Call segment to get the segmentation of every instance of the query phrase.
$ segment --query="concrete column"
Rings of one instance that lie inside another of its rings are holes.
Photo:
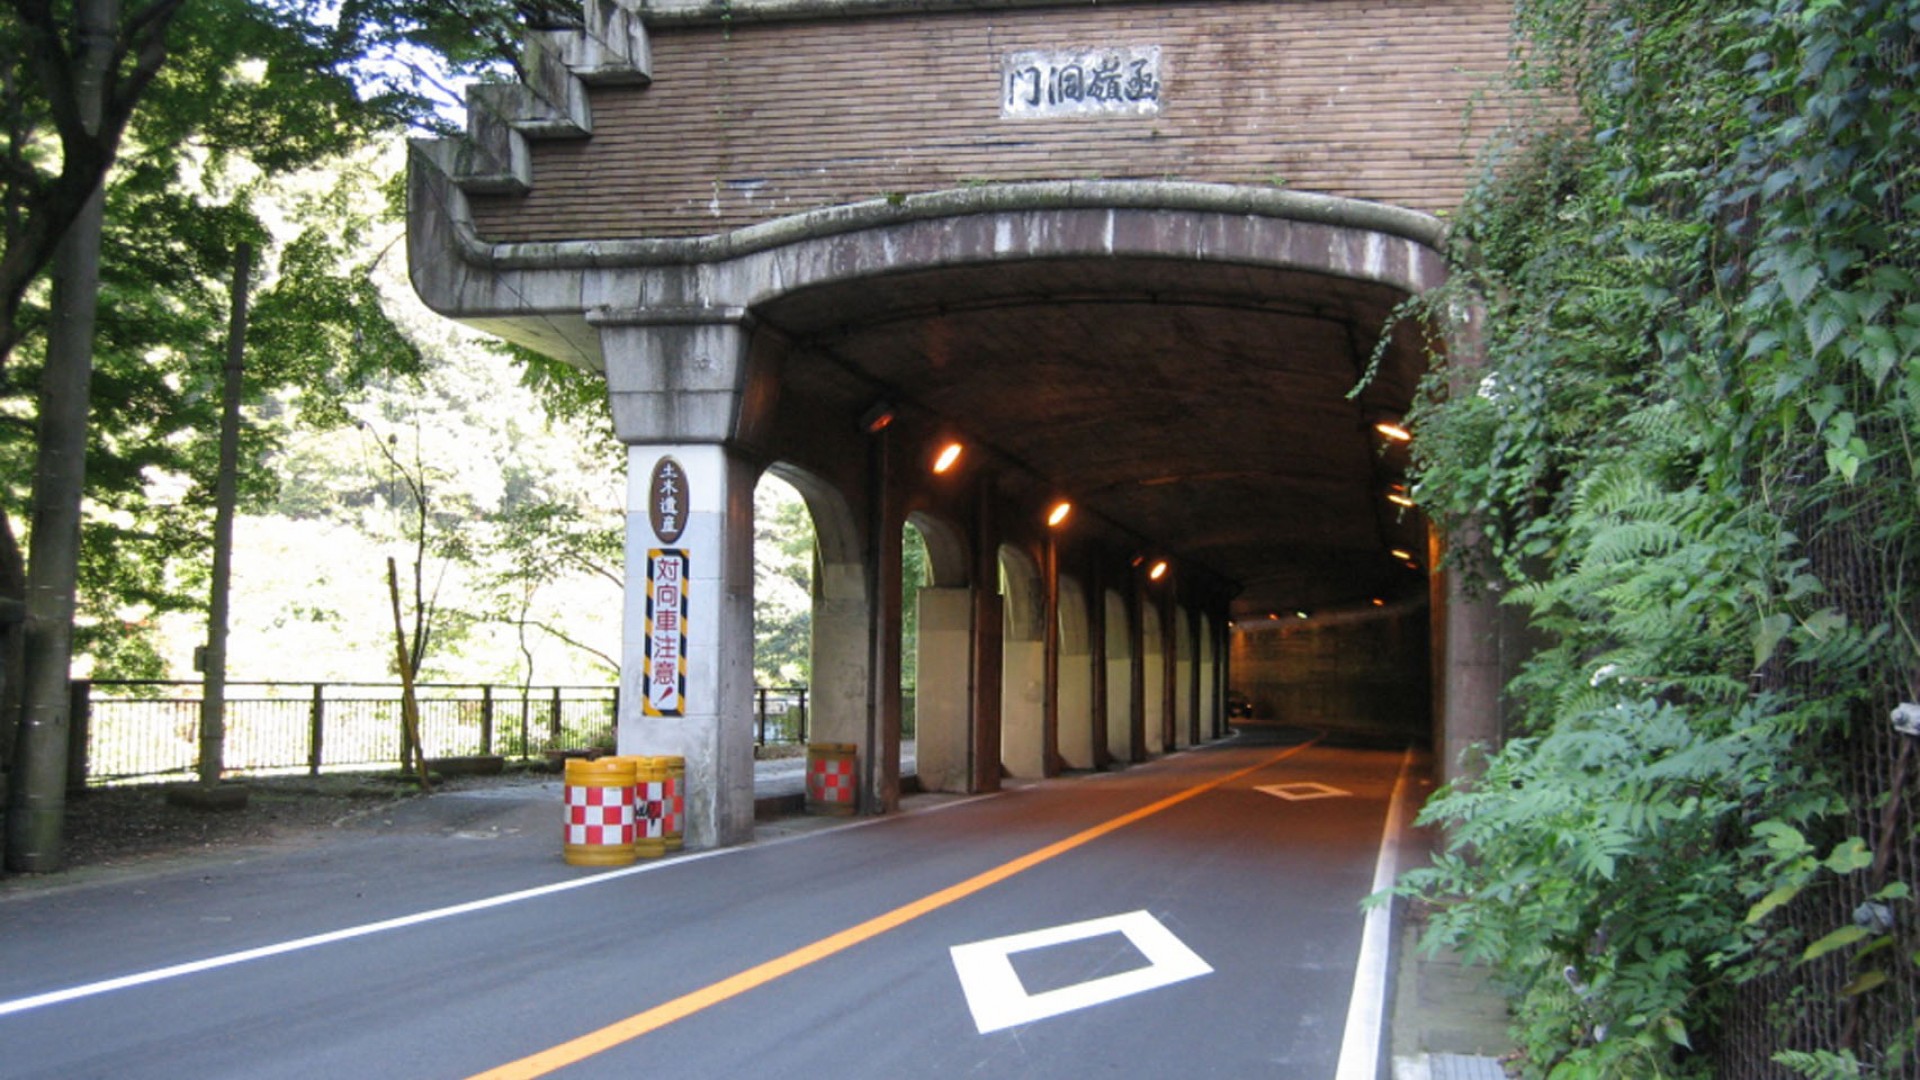
[[[972,743],[972,792],[985,793],[1001,790],[1001,697],[1004,678],[1003,667],[1004,610],[998,587],[999,574],[998,561],[999,539],[990,483],[980,482],[974,516],[972,592],[973,602],[970,699]]]
[[[1441,574],[1445,600],[1440,618],[1444,620],[1440,644],[1444,650],[1440,731],[1435,734],[1440,781],[1451,782],[1470,771],[1462,767],[1462,756],[1471,746],[1498,747],[1500,740],[1500,615],[1495,597],[1486,589],[1469,589],[1456,571]]]
[[[623,658],[617,740],[621,754],[678,755],[685,758],[687,789],[686,844],[697,849],[749,840],[754,819],[753,710],[752,496],[757,470],[717,444],[630,447]],[[666,501],[678,508],[678,518],[660,511]]]
[[[1009,775],[1029,779],[1042,778],[1046,773],[1046,750],[1043,711],[1045,688],[1045,648],[1042,640],[1008,635],[1004,643],[1002,659],[1004,684],[1001,704],[1002,762]]]
[[[1043,646],[1041,756],[1044,776],[1056,776],[1062,771],[1061,724],[1062,635],[1060,620],[1061,589],[1057,539],[1049,529],[1044,546],[1042,573],[1043,604],[1041,629]]]
[[[862,561],[815,559],[811,621],[809,715],[810,738],[815,741],[865,744],[870,690],[870,628],[872,609],[867,596],[867,568]]]
[[[1228,699],[1231,686],[1231,634],[1230,619],[1224,607],[1214,622],[1214,720],[1216,737],[1225,737],[1229,734]]]
[[[1090,726],[1089,737],[1091,757],[1091,768],[1105,770],[1112,762],[1109,717],[1110,690],[1107,627],[1108,607],[1103,575],[1096,566],[1090,566],[1084,600],[1087,620],[1087,642],[1086,673],[1089,699],[1087,709]]]
[[[1182,748],[1190,746],[1197,740],[1198,718],[1198,683],[1199,671],[1195,632],[1197,625],[1193,615],[1183,606],[1176,605],[1172,625],[1173,645],[1177,661],[1175,667],[1175,745]]]
[[[1089,655],[1089,613],[1084,592],[1075,581],[1067,580],[1058,591],[1059,660],[1055,673],[1057,708],[1057,746],[1060,763],[1067,768],[1086,770],[1095,768],[1095,727],[1093,711],[1093,665]]]
[[[901,735],[901,651],[903,591],[902,571],[903,515],[897,512],[891,473],[891,433],[885,430],[869,437],[867,579],[867,595],[873,598],[869,628],[869,654],[870,688],[865,712],[866,728],[861,739],[862,801],[866,813],[896,812],[899,802],[899,758]]]
[[[918,622],[916,710],[917,768],[920,786],[927,791],[969,792],[971,775],[970,692],[974,601],[973,590],[966,588],[922,588],[918,594]]]
[[[1202,610],[1195,615],[1196,673],[1196,741],[1210,741],[1218,737],[1216,718],[1218,699],[1215,689],[1218,665],[1213,632],[1213,619],[1209,612]]]
[[[1005,584],[1002,664],[1001,729],[1001,761],[1009,776],[1035,780],[1046,775],[1046,735],[1044,714],[1047,694],[1045,610],[1041,572],[1027,556],[1007,548],[1000,559],[1005,567]]]
[[[616,742],[624,754],[673,754],[686,758],[688,844],[691,848],[725,845],[749,839],[753,822],[752,667],[753,633],[753,494],[758,468],[727,446],[738,432],[750,380],[750,330],[735,311],[593,312],[589,320],[599,328],[616,433],[629,447],[622,695]]]
[[[1144,753],[1150,756],[1164,754],[1167,749],[1171,660],[1166,654],[1167,637],[1164,631],[1164,619],[1156,596],[1146,596],[1140,610],[1142,647],[1141,652],[1143,703]]]
[[[1136,754],[1139,744],[1134,735],[1137,723],[1139,701],[1136,690],[1138,632],[1134,621],[1129,615],[1124,599],[1116,592],[1106,591],[1102,603],[1105,610],[1104,623],[1108,647],[1105,652],[1106,726],[1110,763],[1127,764],[1137,760]]]
[[[1161,668],[1160,689],[1160,739],[1159,752],[1170,752],[1178,748],[1178,723],[1183,699],[1179,675],[1179,651],[1178,610],[1170,584],[1164,592],[1156,611],[1158,618],[1157,635]]]

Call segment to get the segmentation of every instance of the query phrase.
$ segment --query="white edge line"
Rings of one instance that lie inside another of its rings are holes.
[[[988,796],[973,797],[918,810],[910,814],[878,816],[765,842],[711,849],[660,862],[646,863],[384,920],[75,986],[68,988],[0,1002],[0,1017],[189,975],[487,910],[728,854],[742,852],[942,809]]]
[[[490,909],[704,859],[737,849],[727,848],[698,852],[669,861],[638,865],[509,893],[193,961],[17,999],[0,1002],[0,1017],[90,996],[322,946]]]
[[[1388,982],[1387,975],[1391,937],[1391,901],[1367,910],[1336,1076],[1336,1080],[1378,1080],[1380,1056]],[[1391,887],[1396,877],[1405,795],[1413,753],[1411,746],[1405,751],[1388,806],[1371,891],[1376,893]]]

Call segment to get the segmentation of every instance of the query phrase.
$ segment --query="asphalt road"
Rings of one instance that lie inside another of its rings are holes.
[[[1274,1077],[1330,1080],[1337,1072],[1363,930],[1358,901],[1370,891],[1390,794],[1403,762],[1400,753],[1229,742],[1109,775],[1064,778],[981,799],[920,798],[911,812],[845,827],[797,827],[784,839],[621,871],[571,869],[558,859],[558,805],[443,795],[395,811],[415,815],[305,850],[264,854],[0,900],[0,1077],[471,1077],[481,1075],[596,1077]]]

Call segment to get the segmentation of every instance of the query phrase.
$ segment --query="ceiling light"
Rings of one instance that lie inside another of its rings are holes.
[[[1389,421],[1382,421],[1374,424],[1374,429],[1382,436],[1390,441],[1397,442],[1410,442],[1413,436],[1407,429],[1396,423]]]
[[[867,434],[876,434],[891,425],[897,417],[891,405],[883,401],[874,403],[863,413],[860,421],[863,429]]]
[[[954,466],[963,453],[963,445],[957,441],[951,441],[942,448],[932,464],[932,471],[936,474],[944,474]]]
[[[1155,561],[1148,574],[1150,580],[1158,581],[1165,576],[1169,568],[1168,564],[1165,560]]]
[[[1072,510],[1072,504],[1066,500],[1059,500],[1051,509],[1047,518],[1048,527],[1056,527],[1062,524],[1069,516]]]

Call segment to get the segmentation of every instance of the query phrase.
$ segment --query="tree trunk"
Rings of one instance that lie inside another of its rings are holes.
[[[69,724],[69,682],[85,469],[93,330],[97,299],[103,194],[99,193],[74,225],[55,262],[52,320],[49,329],[47,361],[40,389],[39,436],[28,563],[24,657],[23,707],[8,829],[7,867],[20,872],[52,872],[62,867]]]
[[[204,660],[198,778],[203,787],[217,785],[224,770],[224,701],[232,547],[237,485],[239,429],[251,246],[243,241],[236,248],[223,394],[223,408],[215,498],[216,502],[207,645]]]
[[[46,363],[40,388],[38,441],[27,571],[23,701],[7,825],[6,866],[20,872],[53,872],[62,867],[69,724],[69,681],[87,441],[92,351],[97,306],[104,184],[97,185],[60,245],[55,259]],[[73,95],[82,122],[97,134],[103,118],[105,86],[118,24],[117,0],[96,0],[75,6]]]

